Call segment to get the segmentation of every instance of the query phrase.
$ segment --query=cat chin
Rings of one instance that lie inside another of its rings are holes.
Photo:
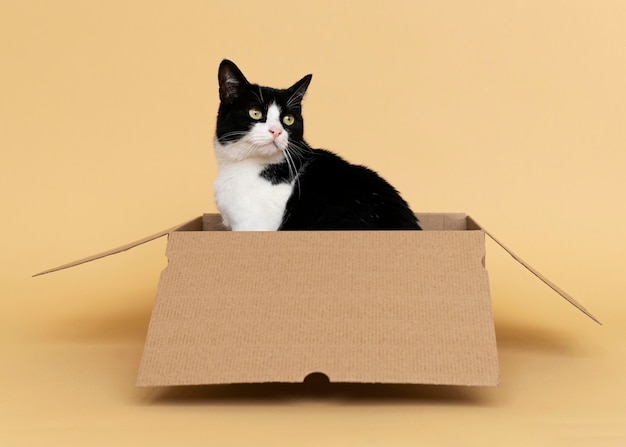
[[[283,154],[283,150],[281,150],[275,143],[271,143],[265,145],[257,146],[255,153],[261,156],[270,158],[274,158],[279,155]]]
[[[262,145],[256,145],[251,149],[249,142],[243,145],[236,142],[223,144],[215,139],[214,146],[216,155],[218,162],[239,162],[247,160],[255,161],[261,164],[272,164],[281,162],[285,159],[284,150],[273,143]]]

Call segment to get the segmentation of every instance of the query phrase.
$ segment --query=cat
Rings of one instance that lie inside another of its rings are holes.
[[[276,89],[249,83],[240,70],[233,62],[225,59],[220,64],[218,74],[220,104],[218,112],[214,145],[218,169],[218,174],[214,184],[215,202],[226,228],[237,231],[312,230],[421,230],[418,221],[406,202],[394,187],[369,168],[349,163],[337,155],[326,150],[311,148],[303,139],[304,126],[301,104],[312,77],[309,73],[287,89]]]

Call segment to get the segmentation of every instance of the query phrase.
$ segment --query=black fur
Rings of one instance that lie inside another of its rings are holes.
[[[365,167],[351,164],[334,154],[325,150],[311,148],[303,139],[304,126],[301,111],[301,102],[312,75],[307,75],[288,89],[281,90],[250,84],[233,62],[224,59],[219,69],[220,97],[221,101],[217,121],[216,136],[220,142],[234,141],[242,137],[254,124],[248,113],[250,106],[258,107],[265,114],[271,102],[276,102],[284,114],[292,114],[296,122],[288,128],[289,136],[288,160],[267,166],[261,173],[262,177],[273,184],[294,182],[294,190],[286,205],[286,209],[279,230],[310,230],[421,229],[414,214],[395,188],[373,171]]]
[[[282,163],[268,165],[260,174],[263,178],[269,181],[274,185],[282,183],[289,183],[293,180],[294,176],[294,172],[290,168],[287,162]]]

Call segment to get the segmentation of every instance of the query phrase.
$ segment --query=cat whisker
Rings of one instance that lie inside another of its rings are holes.
[[[299,171],[294,160],[292,155],[287,148],[284,152],[290,176],[294,185],[294,189],[297,189],[298,193],[298,197],[300,198],[301,188],[300,189]]]
[[[286,157],[293,167],[295,172],[294,179],[294,188],[297,188],[298,192],[298,197],[300,198],[301,191],[300,182],[300,174],[303,167],[305,163],[304,159],[306,158],[307,154],[311,154],[312,152],[310,148],[304,144],[301,144],[296,142],[290,141],[287,148],[285,152]]]
[[[219,137],[218,140],[220,142],[229,142],[232,136],[233,137],[244,136],[249,132],[243,131],[232,131],[224,134]]]
[[[293,155],[302,156],[307,155],[305,154],[310,154],[311,152],[310,148],[306,147],[305,145],[301,145],[295,142],[289,142],[288,150],[292,150],[293,154]]]
[[[288,149],[284,151],[283,151],[285,155],[285,158],[287,162],[290,173],[290,176],[294,178],[294,180],[297,175],[298,171],[295,162],[292,155],[289,151]]]

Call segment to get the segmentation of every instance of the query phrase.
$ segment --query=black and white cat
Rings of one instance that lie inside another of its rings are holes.
[[[288,89],[282,90],[250,84],[232,61],[224,60],[220,65],[218,74],[220,103],[217,120],[215,150],[219,173],[214,184],[215,200],[226,227],[236,231],[397,229],[420,229],[415,215],[396,190],[376,173],[368,168],[351,164],[331,152],[312,148],[303,140],[303,120],[301,112],[301,103],[312,77],[308,74]]]

